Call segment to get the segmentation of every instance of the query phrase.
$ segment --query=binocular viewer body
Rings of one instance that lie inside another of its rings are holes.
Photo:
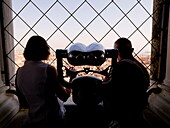
[[[61,84],[62,85],[68,88],[72,88],[72,94],[73,102],[78,105],[96,105],[101,102],[102,80],[98,78],[95,76],[89,76],[91,75],[85,76],[78,76],[77,74],[81,72],[88,74],[89,72],[96,73],[103,75],[107,77],[109,73],[110,68],[113,68],[117,61],[117,50],[113,49],[104,49],[104,48],[101,44],[97,43],[93,43],[87,46],[81,43],[76,43],[71,45],[68,49],[57,49],[56,52],[57,63],[58,79]],[[67,61],[67,64],[69,64],[74,67],[75,66],[82,66],[87,65],[92,66],[96,66],[100,67],[106,60],[107,58],[111,58],[111,63],[103,70],[95,70],[88,68],[84,67],[83,70],[78,70],[74,69],[74,70],[69,68],[65,65],[64,61]],[[67,76],[71,77],[71,81],[67,81],[63,78]]]

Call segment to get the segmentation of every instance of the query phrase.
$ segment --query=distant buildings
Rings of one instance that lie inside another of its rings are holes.
[[[15,69],[16,71],[19,65],[19,67],[23,66],[23,65],[25,61],[24,57],[23,56],[23,52],[19,51],[16,51],[15,53],[15,57],[16,69]],[[149,72],[150,66],[150,55],[138,55],[138,57],[136,57],[139,61],[143,63],[148,70]],[[108,67],[108,65],[112,64],[111,63],[111,61],[112,60],[108,59],[99,67],[98,65],[98,67],[94,66],[87,66],[91,69],[96,70],[102,70]],[[54,66],[55,67],[57,67],[57,61],[55,53],[54,52],[52,53],[51,54],[48,61],[45,61],[45,62],[50,64]],[[90,72],[91,73],[85,74],[87,73],[79,73],[78,75],[82,76],[83,75],[92,75],[97,77],[101,79],[104,79],[105,77],[99,74]],[[75,68],[74,66],[75,70],[81,70],[84,68],[81,66],[75,66]],[[69,63],[65,63],[66,66],[69,67],[74,67],[71,65],[69,65]]]

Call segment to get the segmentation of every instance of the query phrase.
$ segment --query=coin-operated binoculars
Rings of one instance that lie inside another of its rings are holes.
[[[67,88],[71,88],[72,90],[72,94],[73,102],[79,106],[90,107],[97,105],[101,102],[102,102],[102,96],[101,96],[103,84],[103,80],[93,73],[98,74],[104,76],[106,79],[109,75],[110,68],[114,66],[117,61],[117,50],[113,49],[106,49],[99,43],[95,42],[87,46],[81,43],[77,43],[73,44],[67,49],[57,49],[56,52],[57,61],[58,79],[61,84]],[[105,68],[100,69],[100,66],[104,64],[108,58],[109,60],[110,58],[110,64],[106,64]],[[69,77],[69,80],[64,79]],[[68,66],[73,67],[75,68],[68,68],[70,67]],[[96,68],[90,68],[92,67],[98,67]],[[70,65],[66,66],[65,64]]]

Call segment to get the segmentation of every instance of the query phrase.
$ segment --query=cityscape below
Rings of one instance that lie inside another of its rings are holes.
[[[149,73],[150,67],[151,66],[149,66],[151,62],[150,61],[150,54],[138,54],[138,56],[134,57],[137,59],[145,65],[145,66],[148,70]],[[23,55],[23,51],[15,51],[15,63],[17,64],[15,70],[17,70],[18,66],[20,67],[24,65],[25,59]],[[45,62],[50,64],[54,66],[55,67],[57,67],[57,62],[55,52],[51,52],[51,53],[48,60],[44,61]],[[108,64],[109,66],[111,62],[108,58],[99,68],[99,70],[102,70],[108,67]],[[83,70],[81,69],[85,67],[80,66],[75,66],[74,68],[77,70]],[[98,74],[92,74],[102,79],[106,79],[104,77]],[[91,69],[95,70],[99,67],[95,68],[95,66],[89,66]],[[73,67],[72,65],[68,65],[68,63],[65,63],[67,67]],[[82,76],[83,75],[93,75],[90,73],[91,74],[87,74],[83,73],[85,74],[78,74]]]

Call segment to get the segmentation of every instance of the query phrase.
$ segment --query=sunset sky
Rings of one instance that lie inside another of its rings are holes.
[[[151,40],[152,26],[152,18],[149,17],[152,13],[153,5],[152,0],[115,0],[112,3],[111,0],[87,0],[87,3],[83,0],[58,0],[60,1],[52,0],[12,0],[12,4],[14,21],[14,36],[17,41],[14,43],[20,42],[24,46],[29,38],[33,35],[37,34],[43,36],[48,42],[48,43],[54,50],[60,48],[64,49],[71,41],[75,42],[79,42],[83,43],[87,45],[93,42],[100,42],[106,48],[113,48],[114,41],[121,37],[125,37],[129,38],[132,42],[133,47],[135,48],[135,52],[137,52],[143,47]],[[145,53],[151,50],[150,44],[145,47],[141,53]],[[16,49],[23,49],[19,44]],[[110,27],[114,28],[110,31]],[[135,30],[139,27],[139,31]],[[18,16],[15,15],[19,12]],[[27,24],[23,23],[24,20]],[[34,30],[30,30],[31,27]],[[37,10],[36,6],[39,8]],[[127,17],[124,15],[126,13]]]

